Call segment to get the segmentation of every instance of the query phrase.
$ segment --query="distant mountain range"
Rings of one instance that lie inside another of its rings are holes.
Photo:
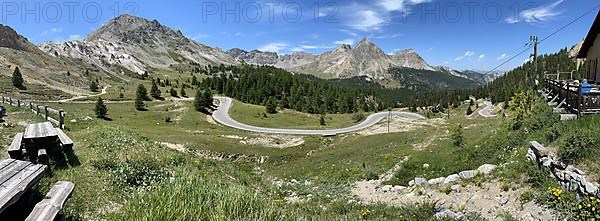
[[[397,70],[405,70],[414,75],[410,80],[429,83],[429,79],[421,79],[414,73],[427,72],[427,74],[420,77],[427,78],[433,73],[443,76],[437,80],[445,81],[462,82],[466,88],[484,84],[494,79],[496,75],[484,75],[474,71],[458,71],[445,67],[438,67],[428,64],[416,51],[409,49],[389,55],[367,38],[363,39],[354,48],[350,45],[341,45],[335,49],[321,54],[312,54],[301,52],[285,55],[279,55],[273,52],[264,52],[257,50],[247,51],[237,48],[231,49],[225,52],[218,48],[210,47],[185,37],[182,33],[163,25],[156,21],[128,15],[122,15],[115,18],[82,40],[62,42],[49,42],[36,46],[7,26],[1,26],[0,38],[0,70],[6,73],[16,66],[25,68],[26,80],[52,86],[64,90],[66,82],[63,75],[68,71],[81,78],[74,83],[68,82],[84,89],[93,76],[79,76],[88,69],[95,75],[102,76],[117,80],[128,80],[127,75],[141,74],[147,71],[163,70],[188,65],[238,65],[243,63],[275,66],[292,72],[309,74],[328,79],[347,79],[359,77],[383,83],[384,85],[396,87],[411,87],[411,83],[403,82],[403,78],[398,78]],[[441,81],[441,86],[450,84]],[[86,90],[80,90],[82,94]]]

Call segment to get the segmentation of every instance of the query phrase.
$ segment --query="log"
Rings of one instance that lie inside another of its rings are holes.
[[[23,137],[23,133],[17,133],[14,138],[11,144],[8,149],[8,152],[11,158],[14,159],[21,159],[22,157],[22,150],[21,150],[23,146],[22,143]]]
[[[26,221],[41,221],[54,220],[59,212],[63,207],[66,201],[71,195],[75,187],[73,183],[65,181],[59,181],[52,187],[43,200],[36,204],[33,210],[26,219]]]

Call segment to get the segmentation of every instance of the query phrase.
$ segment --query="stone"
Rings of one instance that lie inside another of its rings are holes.
[[[470,170],[466,171],[463,171],[459,173],[459,175],[461,179],[470,179],[476,176],[477,176],[478,172],[474,170]]]
[[[446,219],[459,220],[463,220],[465,217],[463,213],[461,212],[455,212],[448,209],[442,209],[442,210],[438,212],[433,216],[437,219]]]
[[[530,148],[529,148],[526,156],[532,161],[538,163],[538,160],[536,155],[532,149]]]
[[[497,198],[498,203],[502,206],[506,205],[508,203],[509,199],[510,198],[504,197],[499,197],[501,198]]]
[[[452,184],[451,189],[452,191],[457,192],[461,186],[457,184],[453,185]]]
[[[77,120],[75,119],[70,120],[71,123],[77,123]]]
[[[553,164],[554,160],[548,157],[543,157],[541,160],[542,165],[545,167],[549,167]]]
[[[391,191],[392,187],[391,185],[386,185],[382,187],[381,186],[381,191],[386,192],[387,192]]]
[[[423,166],[421,166],[425,169],[427,169],[431,166],[428,164],[423,164]]]
[[[403,186],[393,186],[391,189],[392,192],[399,192],[407,188]]]
[[[585,188],[587,192],[588,193],[592,194],[592,195],[598,192],[599,190],[598,186],[590,182],[588,182],[585,184]]]
[[[480,173],[484,175],[488,175],[489,174],[498,167],[495,165],[489,164],[485,164],[481,166],[476,170]]]
[[[408,184],[408,186],[414,186],[415,184],[414,180],[410,180]]]
[[[452,174],[445,178],[444,183],[445,184],[453,183],[459,181],[461,179],[459,175],[456,174]]]
[[[548,149],[536,141],[531,141],[530,144],[530,148],[538,158],[543,157],[554,157],[554,154]]]
[[[427,179],[423,178],[415,178],[414,181],[414,185],[419,186],[425,185],[429,183],[428,182]]]
[[[576,173],[580,175],[585,175],[585,172],[582,171],[576,168],[572,165],[568,165],[566,168],[566,170],[572,172]]]
[[[428,181],[428,184],[431,185],[436,185],[444,183],[445,179],[445,177],[440,177],[438,178],[432,179]]]

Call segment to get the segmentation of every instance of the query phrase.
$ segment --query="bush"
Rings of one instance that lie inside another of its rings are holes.
[[[597,142],[594,135],[588,131],[581,131],[573,130],[571,134],[567,135],[565,138],[560,144],[558,148],[558,156],[566,163],[572,164],[577,162],[581,159],[590,154],[591,151],[594,147]]]
[[[359,112],[356,113],[352,115],[352,120],[356,121],[354,122],[359,122],[364,120],[365,117],[364,114],[365,113]]]
[[[161,181],[168,177],[169,177],[169,172],[154,160],[146,157],[139,159],[131,159],[124,161],[119,161],[113,158],[107,158],[98,160],[92,162],[92,166],[97,169],[110,172],[115,177],[115,182],[119,185],[133,187],[143,187],[148,186],[156,182]]]

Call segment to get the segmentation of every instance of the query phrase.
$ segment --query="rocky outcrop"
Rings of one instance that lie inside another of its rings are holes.
[[[571,165],[568,165],[558,160],[555,154],[551,151],[536,141],[531,141],[529,151],[528,149],[527,157],[538,165],[539,167],[548,169],[557,180],[561,188],[569,191],[576,192],[581,196],[593,196],[600,197],[600,191],[597,184],[586,180],[585,173]]]
[[[422,178],[416,178],[413,180],[409,181],[408,185],[411,186],[435,185],[444,185],[451,184],[457,182],[461,180],[471,179],[479,175],[487,175],[493,172],[497,167],[497,166],[490,164],[485,164],[481,166],[476,170],[468,170],[460,172],[457,174],[453,174],[446,177],[442,177],[436,178],[429,180]]]
[[[113,19],[81,41],[59,42],[50,42],[42,44],[38,47],[51,56],[58,57],[66,57],[83,60],[109,71],[113,66],[120,66],[132,72],[140,74],[151,68],[162,69],[170,68],[174,65],[181,65],[198,64],[202,66],[209,64],[237,64],[234,58],[219,49],[206,46],[184,36],[181,31],[175,30],[163,25],[156,20],[149,21],[143,18],[127,15],[122,15]]]

